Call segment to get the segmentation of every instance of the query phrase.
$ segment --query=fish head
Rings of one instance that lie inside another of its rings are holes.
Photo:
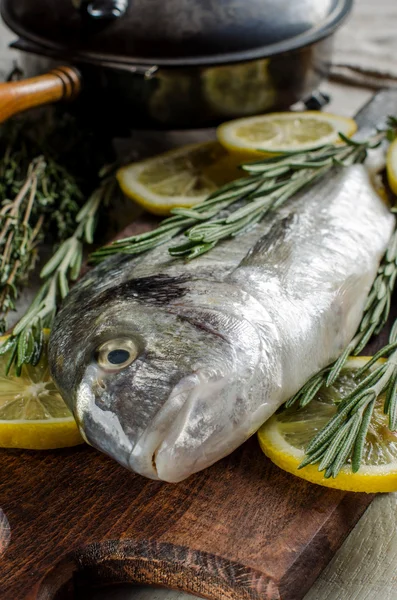
[[[57,317],[50,339],[49,354],[51,373],[63,397],[70,407],[87,442],[109,455],[126,467],[148,477],[175,482],[211,464],[232,450],[244,440],[236,441],[235,432],[247,411],[247,382],[255,369],[254,359],[257,341],[251,331],[246,331],[240,321],[219,310],[188,306],[169,296],[170,288],[161,295],[158,285],[155,299],[124,292],[126,288],[108,291],[82,307],[73,300],[73,293]]]

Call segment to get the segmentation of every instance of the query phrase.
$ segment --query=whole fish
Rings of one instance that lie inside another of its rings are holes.
[[[171,257],[163,246],[138,257],[116,255],[89,272],[71,291],[56,319],[50,338],[49,356],[52,375],[88,442],[126,467],[150,478],[177,482],[219,460],[241,444],[316,372],[337,358],[351,340],[362,316],[366,299],[394,226],[394,218],[373,188],[363,165],[339,169],[289,201],[278,213],[268,217],[249,232],[218,245],[209,253],[187,264]]]

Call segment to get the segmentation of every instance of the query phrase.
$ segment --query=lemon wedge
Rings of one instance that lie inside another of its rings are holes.
[[[219,126],[217,130],[217,136],[219,141],[230,153],[244,154],[244,158],[250,155],[255,158],[264,156],[263,151],[278,152],[303,150],[331,143],[336,143],[340,140],[338,132],[350,137],[357,129],[357,125],[353,119],[322,112],[312,111],[305,112],[294,112],[272,113],[229,121]]]
[[[305,455],[304,449],[317,432],[332,418],[336,411],[336,403],[351,391],[357,381],[354,373],[368,361],[369,357],[356,357],[348,360],[338,379],[333,386],[321,388],[314,400],[307,406],[301,409],[293,407],[276,413],[262,426],[258,433],[259,443],[264,453],[280,468],[308,481],[328,487],[349,491],[373,493],[397,491],[397,432],[391,432],[388,427],[388,418],[383,412],[384,397],[379,398],[375,407],[365,444],[361,468],[354,474],[349,465],[345,465],[336,478],[325,479],[316,465],[309,465],[297,470]],[[380,365],[378,361],[372,368]]]
[[[38,366],[24,365],[20,378],[13,373],[5,374],[7,362],[9,357],[8,352],[0,357],[0,447],[7,448],[18,448],[44,450],[73,446],[83,442],[73,416],[62,399],[50,376],[46,353],[46,348],[49,332],[45,331],[45,348]],[[6,341],[4,336],[0,342]]]
[[[129,164],[119,169],[117,173],[117,178],[120,186],[125,195],[132,199],[149,211],[157,215],[167,215],[174,207],[191,207],[201,202],[210,194],[223,184],[243,176],[243,171],[236,169],[240,161],[231,156],[216,140],[197,144],[187,145],[139,162]]]
[[[387,152],[386,167],[387,177],[389,185],[394,194],[397,194],[397,139],[390,144]]]

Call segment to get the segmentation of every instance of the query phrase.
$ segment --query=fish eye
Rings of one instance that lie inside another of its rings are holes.
[[[138,354],[138,349],[135,343],[131,340],[122,338],[108,341],[99,346],[96,353],[96,360],[99,366],[105,370],[110,371],[118,371],[130,365],[136,358]]]

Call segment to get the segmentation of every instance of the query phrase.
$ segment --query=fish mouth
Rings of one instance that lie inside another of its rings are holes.
[[[173,389],[169,395],[167,400],[157,414],[154,420],[139,437],[129,457],[129,468],[138,473],[146,477],[172,482],[176,482],[185,478],[185,476],[177,474],[171,479],[163,471],[162,464],[158,465],[158,455],[172,428],[184,408],[189,400],[190,395],[199,383],[200,379],[199,375],[189,375],[181,380]]]
[[[247,403],[234,373],[213,373],[196,372],[182,378],[173,388],[162,406],[153,419],[140,434],[134,439],[125,432],[117,415],[111,410],[105,410],[103,406],[97,406],[92,384],[92,377],[88,377],[80,384],[74,411],[77,423],[84,432],[85,439],[92,445],[109,456],[128,469],[148,478],[173,483],[179,482],[196,472],[208,467],[243,443],[254,431],[247,431]],[[241,407],[241,411],[236,413],[235,409],[236,405]],[[233,407],[232,413],[227,407]]]
[[[134,439],[129,438],[125,432],[117,416],[111,409],[107,410],[102,406],[98,406],[95,392],[96,370],[94,366],[90,366],[87,370],[84,378],[80,383],[76,392],[73,412],[80,431],[86,442],[115,460],[124,467],[150,479],[170,481],[167,477],[167,473],[163,474],[164,469],[157,465],[157,456],[175,421],[186,403],[190,394],[202,381],[201,376],[188,376],[175,386],[154,419],[138,437]],[[188,474],[182,474],[171,481],[178,481],[185,478]]]
[[[203,374],[198,373],[184,377],[175,387],[153,421],[137,441],[129,458],[130,469],[144,476],[172,483],[179,482],[196,472],[211,465],[222,457],[230,453],[248,437],[245,430],[242,437],[230,434],[231,421],[228,414],[223,421],[214,419],[207,407],[219,403],[222,408],[226,403],[225,395],[236,394],[229,375],[216,379],[212,379]]]

